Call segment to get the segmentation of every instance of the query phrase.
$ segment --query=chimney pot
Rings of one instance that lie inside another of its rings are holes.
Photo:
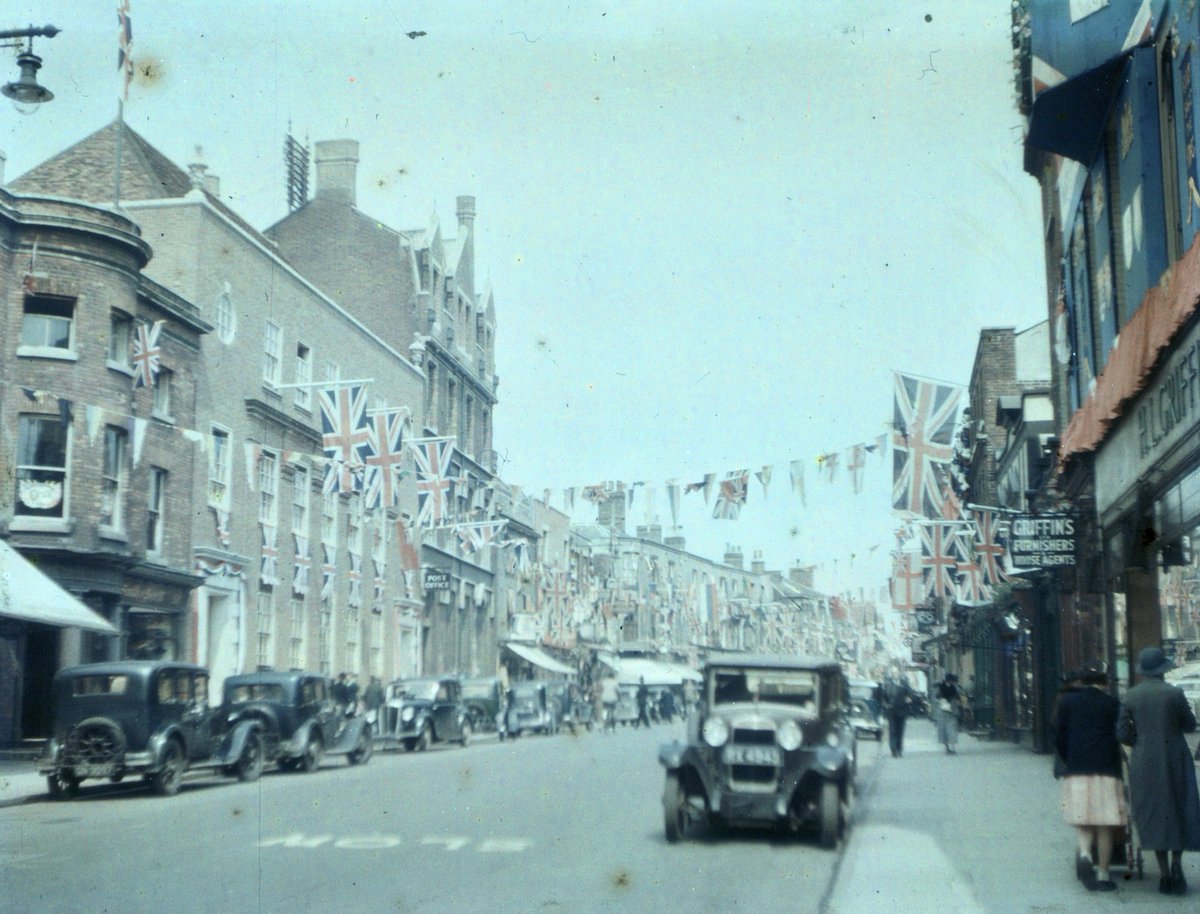
[[[314,156],[316,176],[316,196],[345,202],[352,206],[356,206],[356,173],[359,160],[359,142],[351,139],[319,141],[314,144]]]

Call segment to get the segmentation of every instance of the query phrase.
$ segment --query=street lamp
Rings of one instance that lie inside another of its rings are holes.
[[[20,75],[16,81],[5,84],[0,92],[12,100],[15,107],[21,114],[29,114],[35,111],[37,105],[52,100],[54,96],[51,91],[38,84],[36,75],[42,64],[42,59],[32,52],[32,38],[37,37],[52,38],[61,31],[54,26],[34,27],[32,25],[24,29],[0,30],[0,42],[9,39],[26,39],[25,49],[18,54],[17,59]],[[0,47],[21,48],[22,41],[18,40],[0,43]]]

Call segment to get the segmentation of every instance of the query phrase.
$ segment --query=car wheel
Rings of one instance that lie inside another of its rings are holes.
[[[831,781],[825,781],[822,785],[819,800],[820,828],[820,843],[822,847],[829,849],[835,848],[839,839],[841,830],[841,808],[839,792],[837,784]]]
[[[239,781],[246,782],[252,782],[258,779],[263,771],[264,763],[264,756],[263,743],[260,735],[256,731],[248,734],[239,759],[233,767],[233,772]]]
[[[468,747],[473,731],[472,724],[470,720],[464,720],[462,727],[461,747]]]
[[[301,765],[304,771],[308,773],[314,772],[320,767],[324,753],[324,747],[318,735],[311,734],[301,761]]]
[[[666,839],[668,843],[678,843],[686,837],[689,821],[687,805],[687,797],[678,775],[670,772],[666,777],[663,795],[664,829]]]
[[[347,756],[347,761],[351,765],[367,764],[373,753],[373,742],[369,728],[364,727],[360,734],[357,746]]]
[[[295,758],[287,757],[282,757],[277,760],[277,763],[280,770],[287,772],[294,771],[298,768],[300,760]]]
[[[426,723],[422,728],[415,744],[416,751],[423,752],[427,751],[432,744],[433,738],[430,726]]]
[[[76,796],[80,781],[68,772],[60,770],[48,776],[47,780],[49,796],[55,800],[67,800]]]
[[[151,776],[151,789],[160,796],[172,796],[178,793],[186,764],[183,749],[179,742],[174,739],[169,739],[164,751],[162,768]]]

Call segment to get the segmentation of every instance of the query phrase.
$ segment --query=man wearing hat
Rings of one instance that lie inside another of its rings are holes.
[[[962,694],[957,685],[958,679],[956,674],[947,672],[942,681],[937,684],[935,691],[937,732],[939,741],[945,746],[948,754],[955,754],[958,736],[958,713],[962,698]]]
[[[1117,734],[1120,741],[1132,747],[1129,770],[1129,783],[1132,815],[1142,847],[1154,850],[1160,873],[1159,892],[1166,894],[1185,895],[1187,886],[1182,870],[1181,857],[1184,850],[1200,850],[1200,804],[1194,763],[1183,735],[1197,729],[1197,721],[1182,690],[1164,681],[1163,675],[1174,666],[1160,647],[1146,647],[1138,654],[1137,671],[1143,680],[1126,693],[1118,721]]]

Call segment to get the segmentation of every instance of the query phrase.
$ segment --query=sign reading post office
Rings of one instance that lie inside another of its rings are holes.
[[[1013,516],[1008,545],[1009,554],[1013,565],[1019,568],[1073,567],[1076,563],[1076,523],[1074,518],[1068,515],[1032,515],[1020,514]]]
[[[425,568],[423,577],[424,589],[427,591],[441,591],[450,589],[450,573],[447,571]]]

